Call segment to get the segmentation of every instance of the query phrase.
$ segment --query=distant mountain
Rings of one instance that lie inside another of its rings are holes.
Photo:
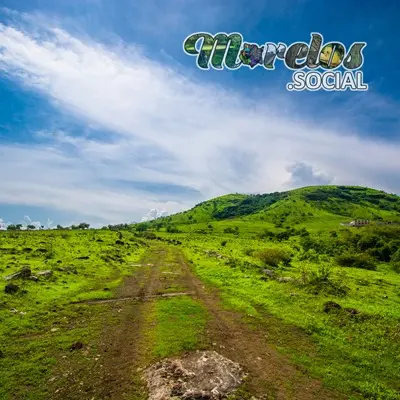
[[[313,186],[284,192],[278,192],[266,194],[249,195],[237,194],[226,195],[200,203],[190,210],[156,220],[177,224],[189,224],[241,218],[250,221],[268,221],[279,225],[284,222],[289,223],[298,223],[321,217],[331,217],[345,220],[358,219],[381,220],[400,220],[400,196],[369,188],[354,186]]]

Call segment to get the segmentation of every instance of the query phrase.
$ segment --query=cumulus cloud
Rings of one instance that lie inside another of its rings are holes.
[[[398,179],[379,179],[400,170],[400,144],[379,143],[360,136],[360,132],[335,130],[333,122],[324,127],[313,123],[312,119],[294,120],[273,106],[273,98],[252,102],[239,93],[190,78],[186,71],[168,68],[146,57],[133,45],[108,49],[94,41],[84,40],[58,28],[43,28],[32,31],[22,25],[0,25],[0,70],[28,90],[34,90],[45,96],[59,109],[89,126],[95,127],[95,135],[73,135],[69,130],[41,132],[30,145],[0,144],[0,179],[2,183],[0,203],[33,205],[76,213],[89,220],[96,218],[107,224],[139,219],[151,209],[161,209],[171,213],[190,207],[200,200],[232,192],[265,192],[286,189],[288,180],[293,187],[308,182],[334,182],[342,184],[359,184],[400,193]],[[170,197],[142,186],[140,181],[162,186],[165,193],[171,188]],[[298,159],[305,160],[305,164],[295,164]],[[315,171],[324,171],[322,175],[316,175]]]
[[[151,209],[147,214],[142,217],[141,222],[142,222],[150,221],[167,215],[169,214],[165,211],[157,209]]]
[[[0,230],[5,230],[7,227],[7,225],[1,217],[0,219]]]
[[[305,186],[322,185],[327,185],[333,182],[333,178],[325,175],[321,172],[314,169],[313,166],[302,162],[296,162],[288,167],[287,166],[287,171],[291,174],[291,178],[287,184],[292,187],[294,186],[299,187]]]

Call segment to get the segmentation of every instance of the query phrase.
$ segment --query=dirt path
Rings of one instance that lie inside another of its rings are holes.
[[[248,390],[257,398],[285,400],[338,399],[344,398],[323,388],[320,383],[304,374],[273,348],[266,337],[266,331],[261,327],[254,329],[244,322],[241,315],[224,308],[216,291],[206,289],[201,281],[195,277],[180,251],[175,248],[153,248],[142,261],[142,265],[134,276],[127,278],[116,294],[116,298],[125,300],[98,304],[87,304],[87,307],[109,307],[109,312],[112,317],[106,326],[96,349],[99,356],[90,363],[86,362],[80,367],[76,360],[65,361],[65,366],[58,374],[68,372],[66,377],[60,381],[51,398],[56,400],[63,399],[97,400],[104,399],[145,399],[146,395],[143,386],[139,383],[137,370],[146,363],[148,350],[144,339],[145,317],[155,296],[162,295],[171,288],[176,287],[182,288],[175,293],[184,292],[196,299],[204,305],[210,317],[206,332],[207,338],[211,348],[223,355],[241,364],[249,372]]]
[[[121,399],[144,398],[142,386],[135,381],[134,377],[144,355],[141,343],[143,319],[146,311],[146,305],[145,298],[156,294],[160,286],[159,273],[159,268],[168,250],[158,249],[144,256],[134,276],[126,278],[123,284],[114,295],[118,299],[128,299],[121,302],[117,301],[104,304],[100,302],[101,306],[108,307],[107,313],[110,318],[104,322],[105,327],[96,348],[84,349],[81,353],[71,355],[61,362],[55,373],[57,379],[50,391],[53,400],[104,400],[108,399],[117,400]],[[86,307],[99,307],[96,305],[92,305],[88,301]],[[79,357],[86,357],[81,361]]]

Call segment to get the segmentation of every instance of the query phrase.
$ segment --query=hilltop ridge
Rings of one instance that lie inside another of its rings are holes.
[[[394,194],[390,194],[383,191],[361,186],[309,186],[287,191],[262,194],[230,194],[211,199],[198,204],[189,210],[166,217],[161,218],[156,220],[176,224],[182,224],[205,223],[215,221],[238,219],[253,221],[265,221],[277,223],[284,220],[288,222],[303,222],[320,217],[329,217],[341,219],[400,220],[400,197]]]

